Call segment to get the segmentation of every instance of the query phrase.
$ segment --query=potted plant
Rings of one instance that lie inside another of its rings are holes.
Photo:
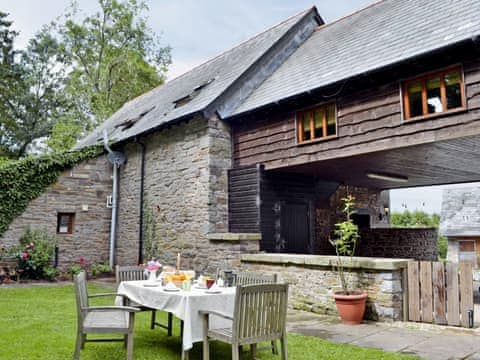
[[[335,224],[334,234],[335,238],[329,242],[335,247],[337,258],[337,262],[333,267],[337,269],[342,289],[343,290],[334,292],[334,297],[338,311],[343,323],[350,324],[358,324],[362,321],[365,310],[367,294],[365,291],[357,289],[351,289],[347,280],[345,272],[345,262],[348,261],[352,262],[357,242],[360,237],[358,231],[358,226],[352,221],[352,216],[355,212],[355,199],[352,195],[348,195],[341,199],[343,205],[342,212],[347,218],[343,221]]]

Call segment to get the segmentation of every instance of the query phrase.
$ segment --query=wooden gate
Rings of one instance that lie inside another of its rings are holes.
[[[471,321],[473,324],[473,290],[472,267],[471,263],[447,263],[422,261],[420,262],[413,261],[408,263],[408,320],[413,321],[467,327],[469,327],[469,311],[471,311]]]

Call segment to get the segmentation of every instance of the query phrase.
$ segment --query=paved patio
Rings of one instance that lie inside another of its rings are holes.
[[[337,318],[298,311],[290,311],[288,317],[287,331],[317,337],[335,342],[381,349],[385,351],[414,354],[426,359],[438,360],[457,359],[480,360],[480,329],[465,329],[424,324],[396,322],[392,323],[384,323],[368,322],[354,326],[341,324]]]

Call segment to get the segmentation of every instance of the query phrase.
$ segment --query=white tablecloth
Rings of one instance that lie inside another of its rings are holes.
[[[205,310],[212,310],[232,316],[234,308],[235,288],[221,288],[221,293],[213,294],[208,294],[205,289],[197,289],[193,286],[191,291],[185,291],[169,292],[164,290],[161,286],[153,287],[147,287],[148,281],[126,281],[119,284],[118,293],[123,294],[137,303],[152,308],[171,312],[177,317],[184,321],[183,337],[182,341],[184,350],[188,350],[192,348],[194,342],[198,342],[203,340],[202,318],[198,311]],[[210,328],[216,328],[228,326],[229,324],[217,317],[211,317]]]

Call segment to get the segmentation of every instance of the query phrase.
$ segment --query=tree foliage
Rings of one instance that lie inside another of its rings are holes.
[[[72,2],[70,9],[65,15],[63,24],[56,25],[59,35],[59,39],[66,64],[72,68],[67,89],[77,100],[79,106],[95,119],[97,123],[104,120],[117,110],[127,101],[163,83],[166,70],[171,61],[169,47],[161,47],[158,38],[150,35],[152,31],[148,27],[142,13],[148,8],[143,1],[127,0],[122,2],[115,0],[99,0],[100,11],[77,20],[81,16],[76,2]]]
[[[8,146],[5,145],[5,133],[7,128],[12,125],[13,119],[7,116],[9,109],[9,104],[3,99],[7,99],[14,93],[21,78],[21,74],[18,67],[15,63],[15,52],[13,46],[15,38],[19,33],[12,29],[13,22],[7,19],[9,14],[0,11],[0,101],[0,156],[4,157],[9,155]]]
[[[4,112],[3,143],[4,147],[8,148],[9,155],[15,157],[21,157],[25,155],[28,147],[34,140],[46,137],[50,134],[55,123],[68,118],[73,107],[64,91],[64,85],[67,74],[64,67],[58,65],[62,60],[57,41],[51,36],[45,27],[35,38],[30,40],[26,49],[18,52],[18,60],[15,64],[16,70],[21,76],[16,80],[12,91],[0,96],[6,107]]]
[[[98,0],[100,10],[92,15],[82,14],[75,0],[60,20],[43,27],[28,44],[27,48],[21,51],[14,50],[14,40],[18,33],[11,29],[13,21],[7,20],[7,14],[0,11],[0,155],[16,158],[23,157],[36,139],[46,139],[51,151],[63,151],[70,148],[78,138],[107,118],[129,100],[161,84],[170,61],[170,48],[160,46],[159,40],[146,25],[146,20],[142,14],[148,9],[143,0]]]
[[[406,210],[402,213],[398,212],[392,212],[390,219],[391,225],[394,227],[433,227],[438,228],[440,223],[440,216],[437,214],[429,214],[423,211],[416,210],[412,212]]]

